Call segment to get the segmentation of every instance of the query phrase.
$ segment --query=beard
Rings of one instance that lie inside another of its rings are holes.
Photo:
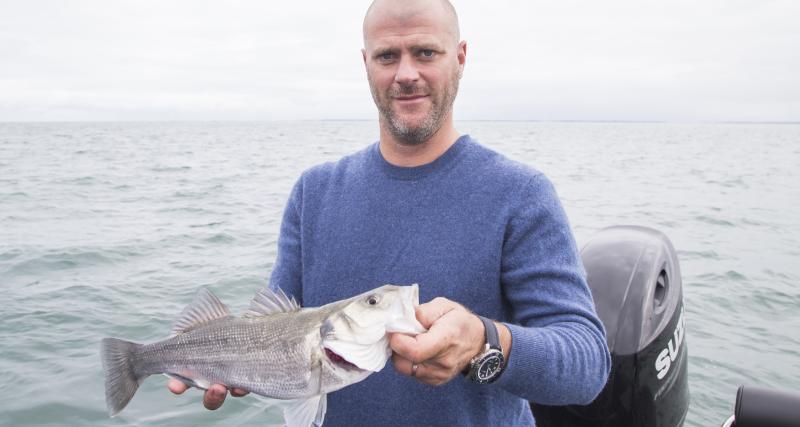
[[[411,146],[423,144],[439,131],[451,111],[458,89],[460,73],[455,72],[439,93],[433,92],[426,83],[395,84],[384,94],[380,94],[374,83],[369,79],[370,87],[374,101],[380,113],[380,121],[401,144]],[[430,102],[430,109],[425,116],[418,123],[414,123],[410,120],[404,120],[392,107],[392,99],[397,96],[414,96],[417,95],[428,95]]]

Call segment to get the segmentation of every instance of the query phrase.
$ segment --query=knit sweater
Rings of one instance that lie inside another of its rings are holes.
[[[296,183],[285,210],[278,243],[278,253],[269,286],[281,288],[305,306],[316,306],[351,297],[384,284],[419,284],[421,303],[440,296],[456,301],[476,313],[505,323],[512,333],[512,346],[504,373],[494,384],[478,385],[459,375],[443,386],[431,387],[395,371],[390,362],[382,371],[328,396],[325,426],[512,426],[535,425],[527,401],[549,405],[588,404],[603,389],[611,364],[602,325],[596,315],[576,246],[566,217],[551,183],[539,172],[492,151],[465,135],[433,162],[419,167],[397,167],[384,160],[376,143],[336,162],[323,164],[306,171]]]

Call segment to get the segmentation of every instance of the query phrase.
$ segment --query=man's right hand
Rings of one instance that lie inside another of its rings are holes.
[[[229,390],[224,385],[218,384],[214,384],[204,392],[203,405],[210,410],[215,410],[222,406]],[[167,386],[170,391],[175,394],[181,394],[191,387],[178,380],[174,379],[169,379]],[[230,389],[230,394],[235,397],[240,397],[249,393],[248,391],[236,388]]]

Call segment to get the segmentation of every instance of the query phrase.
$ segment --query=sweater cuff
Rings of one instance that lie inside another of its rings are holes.
[[[547,364],[537,360],[548,353],[544,348],[544,338],[537,328],[524,327],[503,322],[503,324],[509,329],[512,339],[511,347],[505,369],[495,384],[513,394],[526,397],[531,391],[530,384],[538,384],[537,379],[543,377]]]

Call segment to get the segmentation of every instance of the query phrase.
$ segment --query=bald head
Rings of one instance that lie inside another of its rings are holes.
[[[446,32],[450,34],[454,43],[458,44],[460,40],[460,34],[457,13],[451,3],[447,0],[374,0],[367,11],[363,24],[363,34],[365,48],[368,43],[369,36],[376,28],[380,28],[387,22],[393,22],[397,23],[410,22],[416,18],[427,17],[438,20],[445,28]]]

